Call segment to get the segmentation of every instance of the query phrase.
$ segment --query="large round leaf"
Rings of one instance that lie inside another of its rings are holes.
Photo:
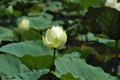
[[[22,63],[24,63],[29,69],[33,70],[34,69],[38,70],[42,68],[49,68],[51,66],[52,62],[52,56],[47,55],[45,56],[37,56],[33,57],[35,56],[26,55],[22,57],[21,56]]]
[[[0,48],[0,51],[7,53],[8,53],[18,56],[16,57],[21,57],[25,55],[39,56],[44,55],[52,55],[53,52],[48,48],[44,46],[41,40],[37,40],[39,41],[28,41],[17,43],[12,43],[4,46]]]
[[[100,68],[91,66],[92,65],[85,64],[87,63],[83,60],[78,58],[57,58],[55,63],[56,67],[56,73],[61,75],[65,74],[70,73],[76,78],[79,78],[83,80],[118,80],[114,77],[113,77],[106,73]]]
[[[24,72],[29,71],[29,70],[26,66],[22,64],[20,60],[15,57],[8,55],[0,55],[0,62],[1,60],[0,65],[0,72],[4,74],[2,75],[10,75],[8,76],[13,77],[15,75],[17,75]]]
[[[20,60],[13,56],[7,55],[3,55],[2,53],[0,56],[0,62],[1,60],[0,65],[0,75],[2,78],[2,80],[36,80],[43,74],[44,74],[48,72],[48,69],[39,70],[35,71],[37,70],[31,71],[23,64],[22,64]]]
[[[4,40],[8,39],[12,39],[13,37],[13,35],[12,30],[2,27],[0,27],[0,39]]]

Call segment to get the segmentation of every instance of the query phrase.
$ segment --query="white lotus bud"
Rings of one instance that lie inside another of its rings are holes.
[[[120,3],[116,3],[115,8],[116,10],[120,11]]]
[[[56,26],[51,27],[53,28],[48,29],[45,35],[45,36],[42,37],[44,45],[45,45],[50,48],[55,48],[59,49],[63,48],[67,40],[67,35],[65,31],[64,31],[62,27]]]
[[[105,5],[106,6],[113,8],[115,8],[115,6],[117,2],[117,0],[106,0]]]
[[[9,5],[7,9],[7,12],[12,14],[13,12],[13,6],[11,5]]]
[[[29,30],[29,21],[30,20],[24,19],[18,24],[18,32],[21,34]]]

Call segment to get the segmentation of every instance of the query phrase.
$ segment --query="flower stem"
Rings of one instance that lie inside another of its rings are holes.
[[[118,76],[118,40],[115,41],[115,47],[116,51],[115,54],[116,52],[115,59],[116,57],[115,62],[115,75]]]
[[[22,37],[22,35],[20,34],[18,34],[18,40],[19,42],[23,40]]]
[[[53,55],[52,66],[51,64],[50,71],[48,72],[55,71],[55,64],[54,66],[55,60],[56,48],[54,48]]]
[[[115,42],[115,54],[116,52],[115,59],[115,75],[118,76],[118,68],[119,64],[118,59],[119,59],[118,54],[118,46],[119,38],[119,34],[120,26],[119,28],[120,23],[120,19],[118,18],[120,18],[120,14],[118,12],[117,21],[116,25],[117,23],[116,28],[116,33],[115,37],[116,35]]]

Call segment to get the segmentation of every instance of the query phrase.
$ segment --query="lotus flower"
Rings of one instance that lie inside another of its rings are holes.
[[[20,34],[24,33],[24,32],[29,30],[29,20],[25,19],[23,19],[18,25],[18,31]]]
[[[115,6],[117,2],[117,0],[106,0],[105,5],[106,6],[113,8],[115,8]]]
[[[66,33],[61,26],[53,26],[52,28],[48,29],[45,35],[46,36],[42,36],[43,41],[44,45],[45,45],[50,48],[52,49],[55,48],[59,49],[63,48],[67,40],[67,34]]]
[[[119,11],[120,11],[120,2],[117,2],[117,0],[106,0],[105,5],[106,6],[113,8]]]

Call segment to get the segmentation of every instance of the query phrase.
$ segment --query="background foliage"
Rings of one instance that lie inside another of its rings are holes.
[[[114,9],[104,6],[105,0],[2,0],[0,3],[0,54],[0,76],[2,80],[99,80],[119,80],[120,74],[116,75],[114,70],[116,65],[115,62],[115,50],[116,52],[115,43],[118,39],[118,53],[120,53],[120,35],[119,37],[120,30],[119,26],[120,12]],[[55,68],[56,66],[55,72],[49,74],[49,70],[52,63],[52,57],[53,51],[44,46],[42,42],[41,37],[47,29],[53,25],[62,25],[67,32],[68,40],[65,46],[62,50],[58,50],[55,61]],[[30,30],[24,33],[23,35],[19,36],[17,31],[18,23],[24,19],[28,19],[30,22]],[[13,8],[13,13],[7,8],[11,5]]]

